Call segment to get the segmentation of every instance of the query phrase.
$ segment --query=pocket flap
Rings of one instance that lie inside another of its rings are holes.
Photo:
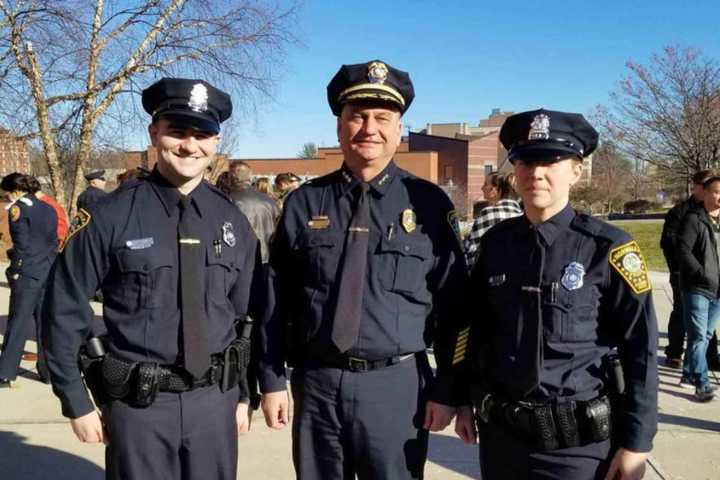
[[[207,265],[219,265],[223,267],[228,270],[231,270],[236,267],[234,258],[230,254],[233,249],[225,248],[220,249],[220,255],[216,254],[216,248],[212,245],[208,245],[206,248],[206,255]]]
[[[428,241],[409,241],[406,239],[397,239],[389,240],[383,237],[380,247],[382,253],[397,253],[406,256],[413,256],[424,260],[429,259],[432,255],[432,244]]]
[[[126,273],[134,272],[139,273],[146,273],[161,267],[170,267],[174,264],[171,252],[166,249],[153,248],[142,250],[123,250],[117,253],[118,266],[121,272]]]

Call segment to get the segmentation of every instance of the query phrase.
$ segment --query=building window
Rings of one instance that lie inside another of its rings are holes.
[[[484,165],[484,172],[485,176],[486,176],[490,175],[493,171],[493,165],[489,164],[485,164],[487,165]]]
[[[448,179],[449,180],[453,178],[453,167],[450,165],[448,165],[444,167],[444,176],[447,182]]]

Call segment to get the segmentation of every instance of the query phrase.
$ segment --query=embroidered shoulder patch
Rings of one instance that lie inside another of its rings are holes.
[[[21,216],[21,212],[20,208],[16,205],[13,205],[10,209],[9,213],[11,221],[15,222],[15,221],[19,220],[20,216]]]
[[[637,242],[633,240],[617,247],[610,251],[609,262],[631,288],[636,295],[650,291],[652,287],[649,278],[646,264]]]
[[[90,213],[85,210],[81,208],[78,211],[69,228],[69,230],[65,238],[60,245],[59,250],[61,253],[71,238],[84,228],[90,223],[91,217]]]

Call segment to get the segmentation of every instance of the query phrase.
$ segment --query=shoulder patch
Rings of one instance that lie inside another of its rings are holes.
[[[69,230],[66,236],[60,245],[59,252],[62,252],[69,241],[75,235],[89,224],[91,219],[91,214],[82,208],[78,210],[78,211],[69,228]]]
[[[21,211],[19,207],[17,205],[13,205],[10,209],[9,212],[10,219],[14,222],[20,219],[21,215]]]
[[[609,262],[631,288],[635,294],[641,294],[651,290],[651,286],[648,274],[647,267],[637,242],[633,240],[617,247],[611,250],[609,257]]]

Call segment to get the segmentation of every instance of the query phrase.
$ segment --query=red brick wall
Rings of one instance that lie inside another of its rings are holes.
[[[25,173],[32,173],[29,157],[25,142],[16,138],[11,132],[0,128],[0,178],[10,173],[16,172]]]

